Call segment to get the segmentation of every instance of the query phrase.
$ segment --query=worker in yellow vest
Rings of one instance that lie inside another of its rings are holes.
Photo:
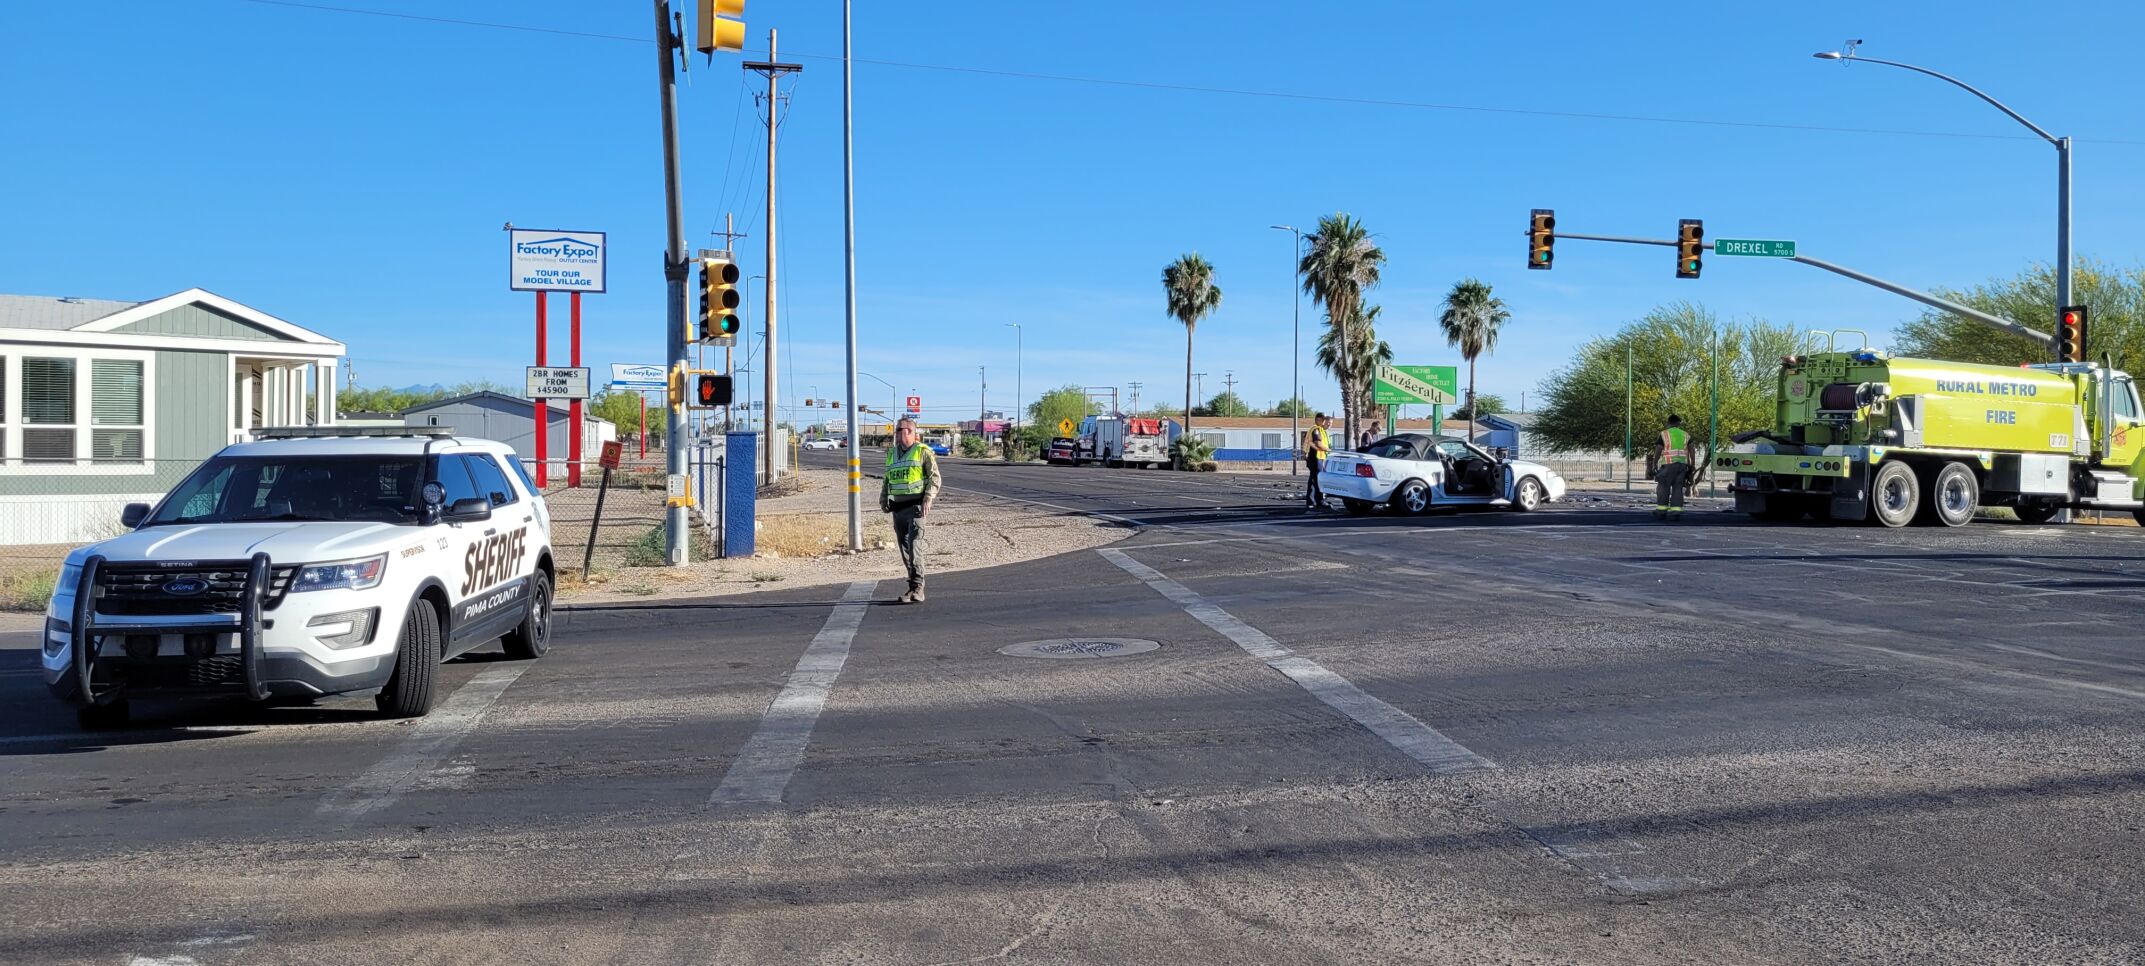
[[[1655,474],[1656,490],[1655,517],[1659,519],[1680,519],[1684,508],[1685,498],[1695,467],[1695,442],[1683,427],[1680,416],[1672,414],[1667,418],[1667,427],[1660,435],[1660,451]]]
[[[916,422],[905,416],[897,423],[892,446],[888,449],[886,471],[882,479],[881,509],[893,516],[893,527],[907,574],[908,589],[898,600],[902,603],[923,603],[925,598],[923,522],[940,489],[939,468],[931,449],[920,442]]]
[[[1317,509],[1323,506],[1324,498],[1318,479],[1324,462],[1331,451],[1331,441],[1328,426],[1329,419],[1324,413],[1316,413],[1313,418],[1314,426],[1305,432],[1302,444],[1308,475],[1305,503],[1308,508]]]

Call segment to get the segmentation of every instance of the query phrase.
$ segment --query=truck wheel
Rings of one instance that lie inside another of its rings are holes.
[[[2022,523],[2035,525],[2048,523],[2062,508],[2055,504],[2038,503],[2022,503],[2012,508],[2014,513]],[[2141,525],[2145,525],[2145,519],[2141,519]]]
[[[539,569],[534,576],[529,609],[522,622],[502,638],[503,649],[509,657],[519,660],[531,660],[541,657],[548,650],[549,636],[552,630],[552,584],[550,575]]]
[[[1923,498],[1924,505],[1921,512],[1926,522],[1951,527],[1961,526],[1971,521],[1978,503],[1978,483],[1974,474],[1965,464],[1954,461],[1945,464],[1929,483]]]
[[[1893,460],[1882,463],[1872,477],[1869,512],[1871,521],[1889,528],[1903,527],[1912,522],[1920,506],[1920,487],[1916,474],[1906,463]]]
[[[121,698],[76,708],[77,725],[84,731],[95,731],[110,730],[125,727],[130,719],[130,706],[126,699]]]
[[[441,631],[436,609],[429,599],[420,598],[412,602],[404,621],[397,646],[392,676],[375,699],[377,709],[385,716],[395,718],[417,717],[426,714],[432,706],[436,673],[442,659]]]
[[[1389,501],[1389,508],[1396,514],[1412,516],[1422,515],[1430,509],[1432,502],[1432,496],[1427,486],[1419,480],[1411,480],[1404,483],[1394,492]]]

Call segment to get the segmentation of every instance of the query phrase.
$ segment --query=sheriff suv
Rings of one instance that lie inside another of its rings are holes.
[[[157,504],[129,504],[120,520],[129,533],[75,550],[67,557],[46,615],[42,659],[45,682],[57,697],[76,706],[84,728],[114,727],[128,720],[130,698],[235,696],[257,701],[372,694],[379,710],[389,717],[418,717],[431,710],[440,662],[500,638],[511,657],[534,660],[548,649],[555,578],[547,507],[508,445],[423,429],[325,427],[261,431],[257,441],[231,445],[203,463]]]

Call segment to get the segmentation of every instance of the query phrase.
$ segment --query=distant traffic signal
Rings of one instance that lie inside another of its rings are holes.
[[[727,406],[732,403],[733,386],[731,376],[702,374],[696,376],[695,391],[695,405],[703,407],[716,407]]]
[[[1679,223],[1677,247],[1678,253],[1675,278],[1699,278],[1702,267],[1702,254],[1704,247],[1702,221],[1697,219],[1681,219]]]
[[[2057,334],[2058,362],[2086,362],[2088,314],[2087,305],[2063,306],[2059,311]]]
[[[738,51],[743,49],[745,38],[745,25],[743,21],[728,18],[743,14],[746,0],[699,0],[696,6],[697,50],[710,55],[718,50]]]
[[[722,256],[706,256],[701,259],[702,270],[698,341],[709,344],[732,344],[740,326],[736,310],[740,303],[740,294],[737,288],[740,273],[734,262]]]
[[[1527,268],[1537,270],[1552,269],[1555,220],[1552,209],[1533,209],[1531,213],[1529,235],[1530,254]]]

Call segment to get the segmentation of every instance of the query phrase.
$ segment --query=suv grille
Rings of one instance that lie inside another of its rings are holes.
[[[95,613],[116,616],[238,614],[246,581],[247,565],[243,563],[205,565],[193,568],[166,568],[124,564],[107,564],[98,574],[99,595]],[[271,567],[270,585],[263,608],[272,610],[280,603],[298,569],[295,565]],[[164,589],[174,581],[200,581],[206,589],[194,594],[173,594]]]

